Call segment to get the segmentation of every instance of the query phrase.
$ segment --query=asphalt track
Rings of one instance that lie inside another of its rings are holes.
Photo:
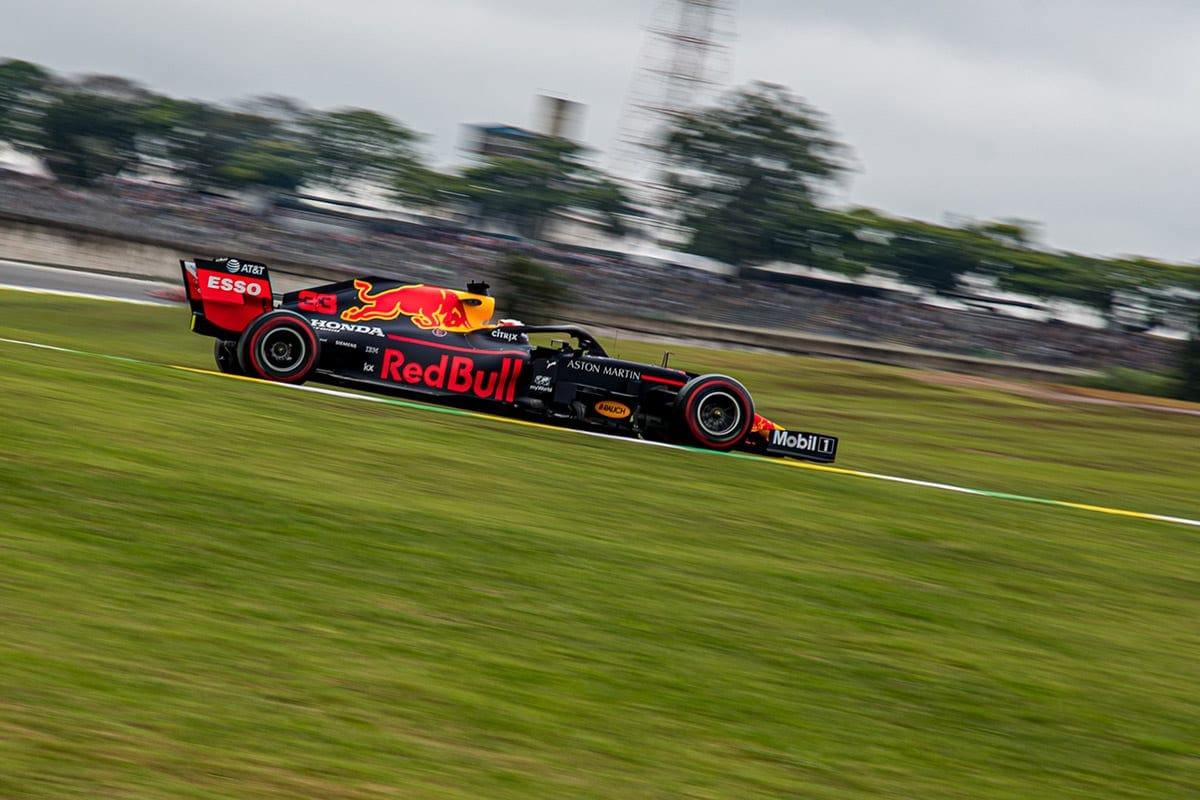
[[[609,435],[426,403],[310,385],[295,386],[224,374],[216,371],[154,362],[0,337],[0,343],[16,346],[49,350],[80,356],[207,375],[216,378],[248,381],[278,389],[305,391],[358,401],[389,405],[426,412],[492,420],[497,422],[545,429],[567,434],[596,436],[633,445],[657,446],[715,457],[735,458],[766,463],[786,468],[816,471],[850,477],[904,484],[910,486],[993,499],[1035,504],[1063,509],[1196,527],[1200,527],[1200,520],[1138,511],[980,489],[924,480],[791,460],[771,458],[745,453],[720,452],[699,448]],[[131,300],[110,295],[88,295],[72,290],[20,287],[0,284],[0,288],[39,293],[66,294],[127,302]]]
[[[172,290],[178,291],[181,286],[128,277],[0,259],[0,289],[9,289],[58,295],[111,300],[154,305],[176,305],[177,302],[156,297],[156,294],[166,294]]]

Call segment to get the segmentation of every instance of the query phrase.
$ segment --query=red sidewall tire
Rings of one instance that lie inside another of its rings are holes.
[[[703,375],[689,381],[681,391],[677,404],[679,420],[687,434],[694,443],[710,449],[727,450],[736,446],[746,438],[753,424],[754,406],[750,393],[737,381],[724,375]]]
[[[318,361],[320,345],[314,330],[305,318],[293,311],[277,310],[261,316],[246,329],[238,343],[238,357],[245,374],[270,381],[297,384],[302,383],[311,375]]]

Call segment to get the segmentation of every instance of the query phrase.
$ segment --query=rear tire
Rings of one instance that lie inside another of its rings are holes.
[[[221,373],[242,376],[246,374],[242,368],[237,352],[237,341],[217,339],[214,345],[214,358],[217,368]]]
[[[737,381],[724,375],[708,374],[690,380],[682,389],[676,402],[676,424],[684,436],[700,446],[717,450],[729,450],[741,443],[749,433],[754,417],[754,406],[750,393]]]
[[[303,383],[311,374],[317,365],[320,347],[318,338],[308,321],[298,313],[286,310],[275,310],[259,317],[243,332],[237,347],[239,364],[246,375],[272,381],[296,384]]]

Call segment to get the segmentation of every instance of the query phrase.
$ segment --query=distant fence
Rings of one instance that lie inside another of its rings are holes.
[[[573,311],[571,319],[581,324],[612,327],[624,331],[742,347],[750,347],[801,355],[829,357],[921,369],[941,370],[997,378],[1054,382],[1069,382],[1077,378],[1097,375],[1094,370],[1042,365],[945,353],[901,346],[823,337],[794,332],[749,328],[674,318],[652,319],[607,314],[597,317],[593,311],[581,308]]]

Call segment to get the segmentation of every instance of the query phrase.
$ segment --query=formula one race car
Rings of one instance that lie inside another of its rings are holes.
[[[503,413],[528,415],[545,421],[720,450],[736,449],[827,463],[835,459],[838,440],[833,436],[787,430],[756,414],[751,396],[737,380],[723,375],[691,373],[667,367],[610,358],[593,335],[573,325],[526,325],[509,320],[491,324],[495,302],[484,283],[472,283],[463,291],[374,277],[346,280],[274,297],[266,265],[232,258],[181,260],[194,332],[215,337],[215,361],[222,372],[293,384],[311,380],[385,392],[416,393],[443,401],[473,404]]]

